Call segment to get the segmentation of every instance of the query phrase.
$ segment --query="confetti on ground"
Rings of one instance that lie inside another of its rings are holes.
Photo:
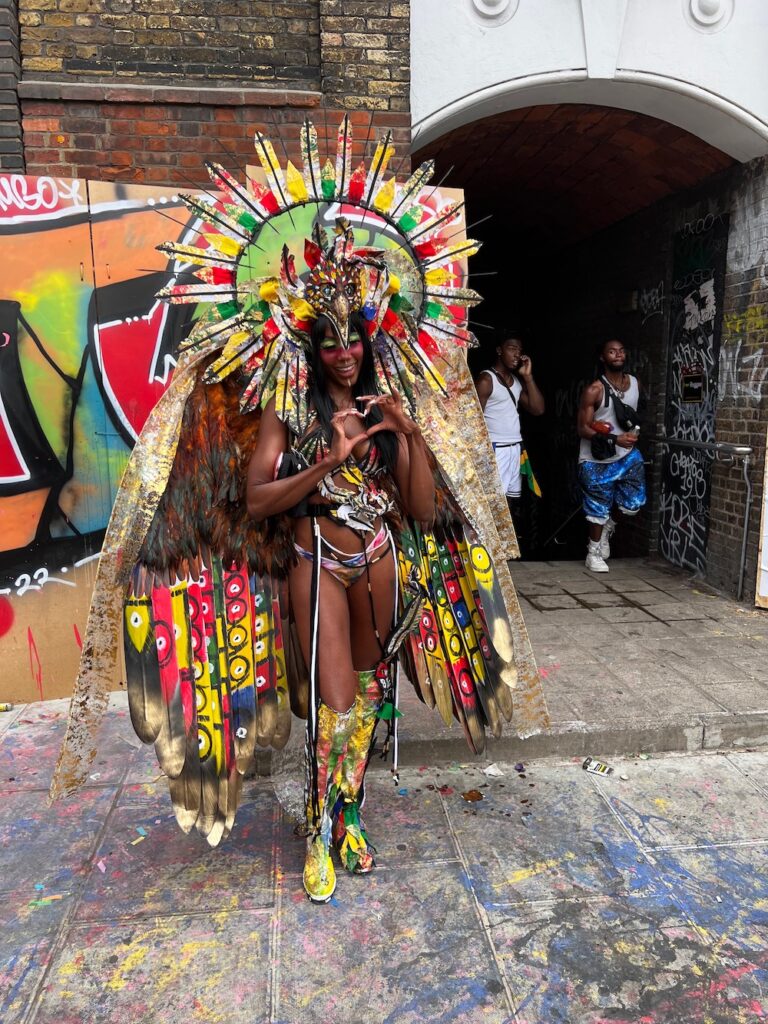
[[[135,839],[131,841],[131,845],[136,845],[142,842],[145,838],[145,836],[140,835]]]
[[[489,765],[483,769],[483,773],[488,776],[495,777],[503,777],[505,772],[495,763]]]
[[[97,862],[96,866],[101,873],[106,873],[106,862],[102,859]]]
[[[54,894],[29,902],[28,906],[33,907],[41,907],[48,906],[51,902],[63,899],[61,894]]]
[[[463,799],[468,802],[476,802],[484,800],[484,795],[480,791],[476,789],[472,789],[462,794]]]
[[[139,835],[143,837],[146,837],[148,833],[147,832],[143,827],[136,827],[136,830]]]

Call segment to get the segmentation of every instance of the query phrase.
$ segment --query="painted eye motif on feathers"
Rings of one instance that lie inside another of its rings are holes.
[[[245,601],[237,599],[228,603],[227,608],[227,617],[230,622],[239,622],[244,616],[248,608]]]
[[[237,649],[243,645],[247,638],[247,630],[241,626],[236,626],[229,630],[228,637],[229,644],[232,648]]]
[[[161,668],[166,666],[170,659],[173,649],[172,634],[171,630],[166,622],[159,620],[155,622],[155,634],[158,657],[158,662]]]
[[[243,657],[235,657],[230,663],[230,676],[235,681],[240,681],[248,675],[249,667],[248,662]]]
[[[202,760],[206,759],[210,754],[213,745],[210,733],[198,722],[198,737],[199,755]]]

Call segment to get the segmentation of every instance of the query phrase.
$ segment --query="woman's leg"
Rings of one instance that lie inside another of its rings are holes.
[[[334,809],[340,799],[343,764],[349,742],[357,724],[357,677],[353,668],[350,650],[349,619],[345,588],[325,570],[320,570],[317,641],[317,660],[319,697],[312,760],[308,762],[308,780],[307,822],[309,829],[303,879],[304,888],[311,901],[324,904],[331,898],[336,886],[336,875],[330,855],[330,847]],[[292,570],[289,581],[291,601],[303,654],[309,666],[314,597],[312,584],[313,564],[304,559]]]
[[[326,571],[320,569],[318,644],[318,683],[320,699],[327,705],[338,712],[347,711],[354,702],[357,691],[357,680],[351,652],[349,605],[345,588]],[[298,630],[299,641],[306,664],[310,667],[310,640],[312,625],[312,563],[302,558],[291,571],[289,582],[291,606]]]
[[[382,697],[381,688],[373,670],[382,657],[381,645],[385,643],[392,624],[395,596],[395,570],[393,553],[389,550],[348,591],[353,648],[352,653],[353,663],[358,670],[359,690],[356,702],[356,724],[348,742],[347,750],[342,763],[340,785],[343,802],[334,826],[334,838],[343,865],[352,873],[369,873],[374,866],[374,851],[360,817],[360,797],[371,744]]]
[[[383,647],[392,627],[395,604],[395,557],[391,544],[384,556],[374,563],[347,591],[351,640],[351,656],[354,667],[358,672],[374,668],[381,659]]]

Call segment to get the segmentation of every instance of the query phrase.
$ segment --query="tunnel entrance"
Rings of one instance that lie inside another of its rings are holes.
[[[541,499],[527,494],[525,522],[527,557],[544,560],[584,557],[586,532],[577,480],[576,410],[583,387],[596,376],[596,348],[608,338],[620,338],[628,351],[628,370],[639,378],[646,399],[640,446],[646,463],[648,502],[643,512],[617,533],[616,556],[643,556],[661,549],[662,494],[669,490],[663,453],[652,438],[675,424],[669,421],[686,378],[690,394],[698,386],[710,395],[712,423],[716,396],[718,325],[710,325],[710,356],[696,356],[687,368],[684,303],[680,285],[704,284],[701,305],[706,306],[707,274],[712,271],[711,289],[722,288],[728,221],[707,213],[706,188],[735,164],[733,158],[673,124],[624,109],[576,104],[557,104],[507,111],[455,129],[414,152],[414,164],[431,157],[437,162],[435,180],[464,187],[470,236],[483,240],[483,248],[471,262],[469,284],[485,296],[471,317],[481,347],[468,355],[474,375],[492,364],[499,339],[510,331],[522,331],[547,408],[542,418],[523,416],[523,439],[542,492]],[[694,203],[701,192],[700,216],[679,230],[679,210]],[[698,511],[706,528],[708,491],[702,487]]]

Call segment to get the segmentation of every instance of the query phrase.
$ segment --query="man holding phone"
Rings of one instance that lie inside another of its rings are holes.
[[[617,523],[612,516],[615,506],[623,516],[634,516],[646,502],[644,459],[635,446],[640,429],[637,411],[640,397],[640,387],[637,378],[625,372],[626,352],[621,341],[612,338],[603,344],[599,354],[601,375],[583,390],[578,412],[577,427],[580,438],[579,477],[589,536],[585,567],[594,572],[609,572],[607,561],[610,555],[610,541]]]
[[[533,377],[531,358],[525,354],[520,332],[512,331],[496,348],[496,359],[492,367],[478,375],[476,388],[494,450],[500,479],[519,533],[522,472],[527,474],[535,493],[539,493],[524,452],[519,410],[522,409],[534,416],[541,416],[545,410],[544,398]]]

